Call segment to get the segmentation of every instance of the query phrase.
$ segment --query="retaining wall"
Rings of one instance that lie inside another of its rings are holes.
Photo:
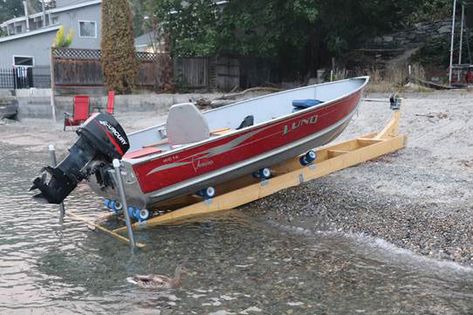
[[[220,94],[205,94],[194,93],[190,94],[149,94],[127,95],[119,95],[115,96],[115,112],[120,113],[134,111],[154,111],[158,113],[165,113],[174,104],[188,102],[190,100],[194,101],[202,98],[212,100],[222,95]],[[52,117],[51,97],[51,89],[26,89],[24,90],[17,90],[15,99],[19,102],[19,117],[38,118],[43,118],[47,119]],[[63,119],[64,112],[72,113],[73,109],[73,96],[55,96],[55,108],[57,121]],[[91,111],[97,110],[97,107],[105,108],[107,103],[107,96],[90,97]]]

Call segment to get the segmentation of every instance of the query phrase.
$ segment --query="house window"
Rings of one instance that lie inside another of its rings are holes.
[[[30,67],[34,66],[34,58],[30,56],[13,56],[13,58],[14,66],[21,67]]]
[[[57,25],[58,23],[58,17],[52,17],[52,22],[51,20],[52,25]]]
[[[22,27],[21,25],[17,25],[15,28],[15,34],[19,34],[22,33]]]
[[[97,31],[96,22],[94,21],[79,21],[79,37],[84,38],[96,38],[97,36]]]

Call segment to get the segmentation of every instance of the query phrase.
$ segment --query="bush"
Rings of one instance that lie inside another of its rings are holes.
[[[73,30],[69,30],[66,36],[65,29],[62,25],[57,32],[53,43],[53,47],[58,48],[64,48],[69,47],[72,43],[74,35],[74,34]]]

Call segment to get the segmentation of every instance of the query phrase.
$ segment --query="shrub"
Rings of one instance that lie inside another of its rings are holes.
[[[64,26],[61,26],[57,32],[53,43],[53,47],[58,48],[62,48],[69,47],[72,43],[74,35],[74,34],[73,30],[69,30],[66,35]]]

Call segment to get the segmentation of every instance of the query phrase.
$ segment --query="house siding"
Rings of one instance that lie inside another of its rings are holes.
[[[82,8],[61,13],[57,15],[58,19],[58,24],[65,26],[66,32],[70,29],[72,29],[74,33],[74,37],[72,43],[71,48],[79,48],[96,49],[100,49],[101,33],[101,5],[95,5]],[[81,38],[79,35],[79,21],[92,21],[96,22],[96,38]]]
[[[57,13],[52,16],[57,17],[58,21],[57,25],[63,25],[67,31],[72,29],[74,33],[74,37],[70,48],[100,49],[100,44],[101,36],[100,32],[101,28],[101,4],[97,4],[71,10]],[[56,33],[55,31],[42,33],[4,41],[0,42],[0,67],[5,66],[11,67],[13,60],[13,55],[34,56],[35,66],[41,66],[50,65],[50,49]],[[79,20],[96,21],[96,38],[81,38],[79,35]]]
[[[41,66],[50,65],[50,48],[56,33],[55,31],[39,34],[33,36],[20,38],[13,40],[0,43],[0,67],[11,67],[13,64],[13,55],[22,56],[30,56],[34,57],[35,66]]]

